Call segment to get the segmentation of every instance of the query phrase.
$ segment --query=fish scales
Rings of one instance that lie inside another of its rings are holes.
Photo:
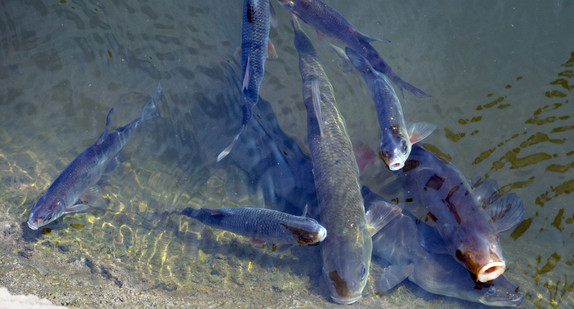
[[[323,274],[334,301],[345,304],[353,303],[359,299],[367,279],[372,248],[372,242],[367,227],[363,202],[360,190],[358,169],[349,137],[346,131],[344,121],[337,109],[332,87],[316,56],[315,50],[308,38],[301,29],[296,19],[291,19],[295,32],[295,45],[299,55],[299,65],[303,83],[303,97],[307,109],[308,131],[308,141],[311,153],[315,183],[320,211],[320,221],[330,233],[322,244]],[[318,96],[319,102],[313,102]]]

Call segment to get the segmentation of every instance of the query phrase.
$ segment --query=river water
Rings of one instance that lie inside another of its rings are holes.
[[[209,228],[176,215],[162,216],[157,213],[189,207],[245,206],[274,208],[299,213],[309,190],[269,158],[281,153],[288,164],[301,149],[307,154],[305,108],[302,101],[300,75],[287,12],[273,1],[279,22],[269,35],[277,50],[278,58],[268,60],[260,94],[263,100],[255,110],[256,117],[242,145],[219,165],[214,157],[230,142],[240,123],[240,70],[238,60],[241,26],[242,1],[3,1],[0,5],[0,282],[14,293],[38,294],[60,304],[81,307],[128,307],[132,304],[172,307],[232,306],[247,307],[332,307],[322,278],[318,247],[296,248],[282,256],[272,255],[247,239]],[[496,179],[504,192],[515,192],[524,201],[524,221],[514,230],[500,235],[508,265],[505,275],[525,293],[524,308],[570,308],[574,306],[574,211],[569,203],[574,186],[574,127],[572,99],[574,68],[574,1],[360,1],[327,1],[364,33],[392,41],[372,43],[397,74],[433,96],[422,99],[405,92],[403,108],[407,122],[427,121],[439,127],[426,141],[470,178],[476,176]],[[25,225],[31,207],[60,172],[101,134],[109,108],[115,108],[111,129],[121,126],[135,118],[160,81],[165,91],[159,107],[161,116],[138,127],[122,153],[121,166],[101,184],[108,206],[66,216],[36,233]],[[377,149],[380,133],[370,94],[359,75],[342,67],[340,58],[318,41],[317,46],[353,142]],[[357,307],[465,307],[478,305],[428,294],[407,282],[387,295],[377,295],[375,286],[382,267],[373,262],[370,280]],[[375,188],[379,176],[375,168],[363,175],[362,183]]]

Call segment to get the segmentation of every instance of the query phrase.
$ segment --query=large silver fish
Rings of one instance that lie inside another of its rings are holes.
[[[282,252],[294,245],[315,245],[324,240],[327,235],[327,230],[314,219],[303,216],[297,216],[274,210],[261,208],[239,208],[225,208],[211,209],[203,208],[199,209],[189,208],[184,209],[177,212],[190,217],[196,219],[209,226],[230,231],[239,235],[246,236],[272,245],[272,251],[277,252]]]
[[[369,230],[370,217],[373,213],[365,214],[358,178],[359,174],[352,147],[343,119],[337,109],[332,86],[317,59],[315,50],[308,38],[302,30],[297,20],[293,16],[292,23],[295,33],[294,43],[299,55],[299,67],[303,82],[303,97],[307,109],[308,141],[311,153],[315,183],[320,211],[319,221],[327,229],[329,234],[322,244],[321,253],[323,262],[322,271],[333,300],[341,304],[352,304],[360,298],[368,277],[372,250],[372,236],[377,227],[373,226],[373,230]]]
[[[113,112],[113,108],[109,111],[104,131],[95,143],[75,158],[49,187],[46,192],[33,206],[27,224],[33,231],[41,227],[50,223],[63,215],[83,211],[90,207],[99,205],[101,201],[97,184],[103,175],[113,170],[118,163],[118,155],[128,141],[134,129],[143,122],[158,116],[157,105],[162,95],[162,88],[160,84],[150,100],[144,107],[140,116],[128,124],[115,130],[108,134],[108,128]]]
[[[393,87],[384,74],[376,71],[371,65],[368,60],[359,53],[347,47],[345,50],[350,62],[361,75],[370,90],[377,111],[377,115],[382,134],[380,148],[380,156],[387,165],[391,171],[395,171],[402,168],[410,153],[413,144],[422,140],[432,133],[436,127],[431,124],[422,122],[413,124],[407,132],[401,104]]]
[[[426,230],[431,229],[422,222],[415,223],[415,219],[405,211],[399,215],[381,229],[373,238],[373,254],[383,259],[388,264],[377,285],[380,292],[386,293],[404,280],[407,279],[430,293],[452,297],[474,302],[478,302],[490,306],[519,306],[525,295],[513,284],[502,275],[488,283],[476,282],[475,278],[461,265],[449,255],[441,254],[434,254],[421,247],[418,236],[422,228],[426,226]],[[371,192],[363,186],[363,195],[366,205],[373,203],[386,203],[389,212],[401,211],[399,207],[389,204],[380,197]]]
[[[411,92],[418,97],[428,97],[428,94],[405,81],[398,76],[371,45],[370,41],[387,41],[368,36],[357,30],[346,18],[333,8],[320,0],[278,0],[282,6],[289,10],[306,23],[312,26],[320,32],[324,34],[335,38],[354,50],[362,54],[371,64],[376,70],[385,74],[398,86]]]
[[[230,144],[217,156],[217,161],[220,161],[228,155],[232,149],[235,143],[243,132],[249,121],[252,117],[252,108],[258,102],[259,94],[259,90],[264,74],[264,66],[267,55],[270,25],[270,5],[269,0],[244,0],[242,31],[241,54],[242,56],[241,63],[243,74],[243,117],[240,129]]]
[[[399,180],[395,183],[400,187],[400,200],[411,213],[437,230],[443,242],[422,240],[426,247],[434,253],[447,253],[451,255],[477,277],[478,281],[485,282],[493,280],[504,273],[506,266],[499,240],[498,234],[511,228],[523,220],[522,200],[512,192],[498,197],[494,181],[486,181],[476,188],[472,188],[460,171],[453,165],[437,157],[419,144],[415,144],[403,169],[395,174]],[[392,195],[386,197],[396,198],[396,188],[391,184],[382,190]]]

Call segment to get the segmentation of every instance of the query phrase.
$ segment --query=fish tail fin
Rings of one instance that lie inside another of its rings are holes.
[[[109,125],[111,121],[111,118],[113,114],[114,109],[112,107],[108,113],[106,123],[104,130],[96,142],[96,145],[98,145],[102,143],[105,139],[107,135]]]
[[[294,44],[298,53],[302,54],[308,54],[314,57],[317,57],[316,51],[308,36],[306,35],[301,26],[298,18],[294,14],[290,14],[290,18],[291,24],[293,28],[295,36],[294,40]]]
[[[235,136],[231,143],[222,151],[219,154],[216,161],[219,162],[225,158],[231,151],[236,142],[237,141],[244,130],[246,126],[246,123],[243,123],[239,131]]]
[[[370,71],[374,73],[377,73],[373,68],[372,66],[366,58],[354,50],[346,46],[345,51],[345,52],[351,63],[356,70],[360,72],[368,72]]]
[[[197,209],[190,207],[186,207],[188,208],[183,209],[177,212],[180,213],[182,215],[192,218],[198,218],[202,212],[201,209]]]
[[[390,40],[377,38],[370,36],[360,32],[358,32],[358,36],[362,39],[369,43],[372,42],[377,41],[379,42],[390,43]]]
[[[157,88],[149,102],[145,105],[140,116],[141,122],[143,122],[160,116],[158,111],[158,107],[157,107],[162,95],[163,90],[160,82],[158,82],[158,84]]]
[[[390,74],[387,71],[387,75],[401,90],[402,91],[404,89],[412,93],[417,97],[423,98],[427,97],[431,97],[432,96],[426,93],[422,90],[416,87],[405,81],[399,77],[395,74],[394,73]]]

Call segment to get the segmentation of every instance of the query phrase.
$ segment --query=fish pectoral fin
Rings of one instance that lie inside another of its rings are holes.
[[[268,247],[271,252],[272,255],[279,255],[290,249],[293,245],[291,244],[285,243],[283,244],[268,244]]]
[[[369,36],[363,33],[359,32],[355,33],[361,38],[365,40],[370,43],[371,42],[377,41],[379,42],[390,43],[390,40],[385,39],[381,39]]]
[[[391,204],[385,201],[376,201],[370,204],[369,210],[366,213],[366,219],[369,233],[372,237],[374,235],[387,224],[400,214],[402,210],[400,207]]]
[[[105,177],[112,173],[121,163],[119,159],[119,154],[118,154],[111,160],[110,161],[106,166],[103,174],[102,177]]]
[[[494,199],[495,200],[498,196],[498,189],[499,191],[498,185],[496,181],[492,179],[488,179],[484,180],[478,179],[476,182],[480,183],[473,190],[473,194],[479,203],[484,209],[488,207]]]
[[[412,124],[410,128],[408,133],[409,135],[409,139],[412,145],[418,142],[419,142],[430,135],[436,128],[436,125],[430,123],[424,122],[419,122]]]
[[[90,187],[85,191],[81,194],[79,199],[78,204],[91,205],[88,207],[99,207],[104,206],[106,205],[106,201],[101,195],[99,186],[95,185]]]
[[[381,277],[377,283],[377,289],[381,292],[387,292],[396,286],[410,276],[414,269],[414,264],[411,263],[405,266],[391,265],[387,268],[386,268]]]
[[[443,239],[437,230],[437,229],[417,220],[417,233],[419,244],[426,250],[431,253],[438,254],[448,254],[448,249]]]
[[[485,209],[490,216],[496,231],[498,233],[506,231],[514,227],[522,221],[524,212],[522,200],[515,193],[507,193],[498,198]]]
[[[320,92],[319,81],[315,78],[311,83],[311,92],[314,112],[318,123],[320,134],[321,136],[325,136],[323,134],[324,131],[323,128],[324,124],[322,120],[321,103],[320,97],[321,93]]]
[[[111,118],[113,114],[114,109],[112,108],[111,108],[107,116],[106,124],[104,130],[96,142],[95,145],[98,145],[102,143],[106,138],[108,134],[107,133],[109,125],[111,121]]]
[[[272,40],[268,40],[267,49],[267,58],[270,59],[277,59],[278,57],[276,49],[274,45],[271,41]]]
[[[86,210],[91,207],[93,206],[89,204],[80,203],[71,206],[65,209],[62,214],[68,214],[80,212]]]

